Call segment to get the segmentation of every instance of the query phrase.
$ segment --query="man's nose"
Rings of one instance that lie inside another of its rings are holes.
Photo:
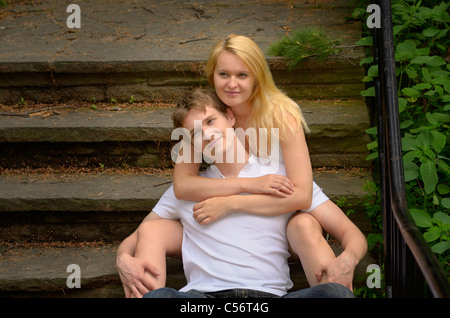
[[[204,135],[203,139],[206,140],[213,140],[214,138],[213,129],[209,127],[203,127],[202,129],[203,137]]]

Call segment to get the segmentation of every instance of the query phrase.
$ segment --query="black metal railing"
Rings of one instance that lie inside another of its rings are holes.
[[[381,10],[381,28],[373,28],[374,48],[374,59],[378,65],[379,75],[375,84],[377,111],[378,143],[379,149],[381,198],[383,213],[386,297],[422,297],[426,296],[439,297],[450,297],[450,284],[436,256],[411,217],[406,200],[398,106],[397,85],[395,67],[394,47],[392,25],[391,5],[389,0],[379,0],[378,3]]]

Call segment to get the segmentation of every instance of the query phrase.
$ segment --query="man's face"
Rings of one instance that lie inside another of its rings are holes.
[[[190,110],[183,122],[183,127],[188,129],[190,133],[192,143],[196,151],[201,151],[204,155],[210,157],[212,154],[215,159],[220,158],[224,158],[228,149],[234,145],[234,138],[235,136],[233,126],[235,122],[234,117],[230,110],[228,115],[225,115],[216,109],[206,104],[206,111],[195,109]],[[201,150],[197,147],[201,145]]]

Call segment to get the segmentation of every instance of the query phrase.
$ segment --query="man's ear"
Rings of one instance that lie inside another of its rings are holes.
[[[229,107],[227,109],[227,115],[229,120],[231,121],[232,125],[233,127],[236,121],[235,117],[233,113]]]

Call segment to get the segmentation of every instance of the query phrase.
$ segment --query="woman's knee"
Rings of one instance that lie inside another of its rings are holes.
[[[307,236],[314,235],[322,235],[322,228],[320,224],[313,216],[308,213],[304,212],[298,212],[289,220],[287,228],[288,233]]]

